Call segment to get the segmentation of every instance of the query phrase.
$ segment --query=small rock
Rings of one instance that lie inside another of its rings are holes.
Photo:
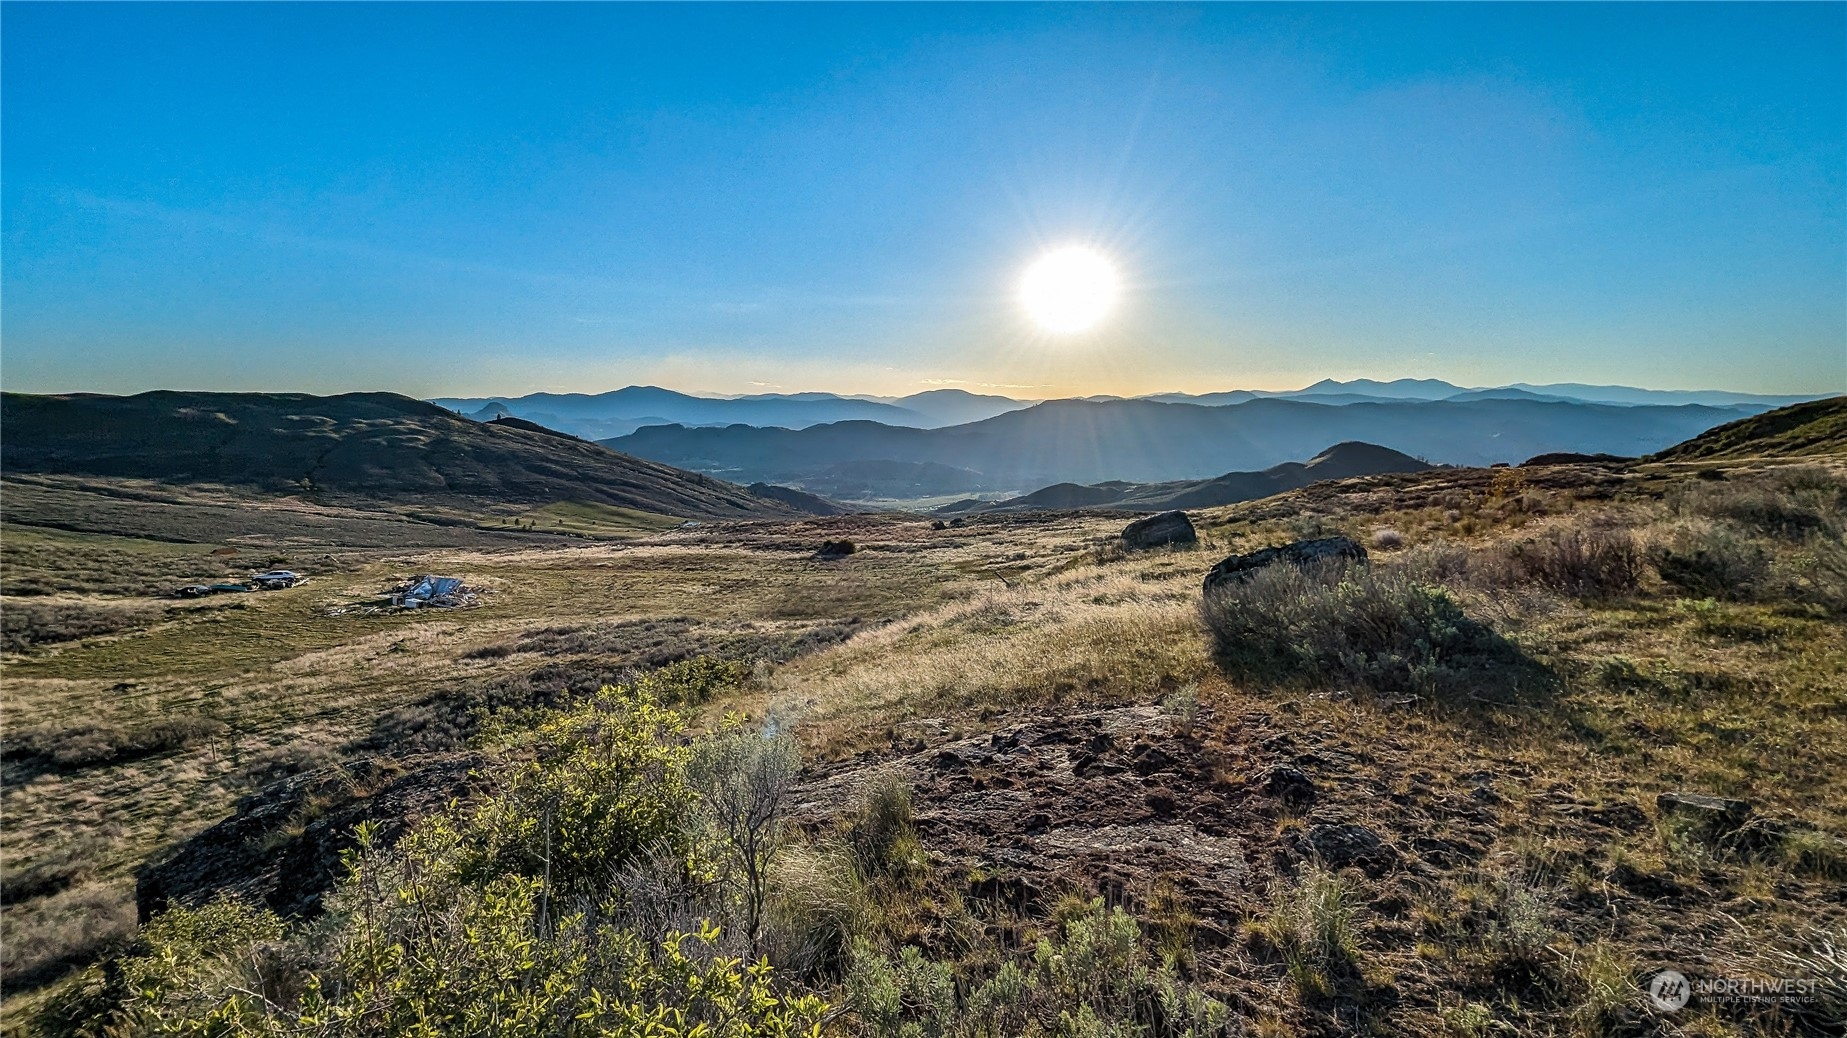
[[[1172,544],[1192,544],[1198,540],[1195,529],[1184,511],[1174,510],[1146,517],[1130,523],[1121,531],[1121,537],[1126,546],[1132,549],[1147,549]]]
[[[1312,779],[1302,770],[1286,764],[1272,765],[1258,773],[1257,779],[1260,786],[1267,793],[1287,803],[1305,803],[1314,800],[1317,791]]]
[[[1359,824],[1322,824],[1309,829],[1303,841],[1314,854],[1335,868],[1355,866],[1376,878],[1394,865],[1398,858],[1397,852],[1374,831]]]
[[[1294,542],[1278,547],[1267,548],[1248,554],[1232,554],[1210,569],[1204,580],[1204,591],[1211,592],[1214,588],[1248,579],[1258,571],[1273,565],[1285,563],[1300,567],[1336,559],[1365,563],[1368,559],[1365,548],[1350,538],[1339,536]]]

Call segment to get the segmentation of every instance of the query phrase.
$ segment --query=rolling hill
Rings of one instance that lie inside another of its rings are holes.
[[[763,481],[803,486],[831,466],[858,461],[930,463],[978,472],[978,484],[942,492],[969,493],[985,488],[1024,490],[1059,483],[1094,484],[1113,479],[1144,483],[1210,479],[1231,470],[1257,471],[1315,454],[1331,443],[1354,441],[1379,444],[1441,464],[1484,465],[1558,451],[1635,456],[1657,451],[1748,413],[1745,409],[1698,406],[1618,406],[1521,399],[1369,402],[1341,405],[1265,398],[1216,407],[1143,400],[1052,401],[978,422],[933,430],[901,428],[870,422],[845,422],[802,429],[650,427],[604,443],[627,453],[741,482]]]
[[[1038,509],[1104,508],[1148,512],[1215,507],[1261,498],[1321,481],[1362,476],[1425,471],[1435,466],[1405,454],[1371,444],[1348,441],[1329,448],[1305,463],[1289,462],[1256,472],[1233,472],[1208,480],[1142,484],[1114,481],[1092,486],[1060,484],[1009,500],[975,507],[961,501],[938,511],[1013,511]]]
[[[1658,453],[1650,461],[1680,461],[1823,455],[1847,455],[1847,395],[1789,406],[1722,425]]]
[[[335,395],[161,392],[130,396],[5,394],[0,406],[0,462],[9,474],[31,473],[143,479],[176,484],[210,484],[274,494],[310,495],[327,500],[363,499],[399,503],[453,499],[518,503],[591,502],[684,517],[716,518],[792,516],[797,510],[719,480],[642,460],[517,420],[477,423],[429,403],[383,392]]]

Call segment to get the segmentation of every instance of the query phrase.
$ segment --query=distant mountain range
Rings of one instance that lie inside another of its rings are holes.
[[[897,398],[849,397],[826,393],[762,394],[733,397],[700,397],[651,386],[634,386],[595,395],[540,393],[508,398],[436,398],[433,403],[482,422],[508,414],[593,440],[625,435],[647,425],[725,426],[735,424],[796,429],[842,421],[867,420],[900,427],[933,428],[975,421],[1030,406],[1030,402],[951,389],[934,390]]]
[[[1405,400],[1334,404],[1298,399],[1259,398],[1220,406],[1145,400],[1051,401],[970,424],[933,429],[904,428],[866,421],[839,422],[797,430],[736,425],[724,428],[648,427],[604,443],[623,452],[740,482],[768,481],[815,491],[821,480],[837,478],[839,465],[870,462],[941,466],[970,472],[958,494],[1030,490],[1060,483],[1092,485],[1113,480],[1148,483],[1209,479],[1230,471],[1257,471],[1315,454],[1331,443],[1354,441],[1382,445],[1432,463],[1466,465],[1518,462],[1538,454],[1560,451],[1638,456],[1662,449],[1715,426],[1761,411],[1761,405],[1615,405],[1524,399]],[[837,485],[827,496],[843,498]]]
[[[652,425],[723,426],[738,424],[795,429],[844,421],[873,421],[896,427],[932,429],[981,421],[1041,402],[946,388],[900,397],[845,396],[828,393],[761,394],[732,397],[701,397],[655,387],[633,386],[596,395],[539,393],[520,397],[435,399],[431,402],[483,422],[510,415],[593,440],[620,437]],[[1134,399],[1217,407],[1263,398],[1298,399],[1328,404],[1410,401],[1496,399],[1617,404],[1626,406],[1690,404],[1754,407],[1762,411],[1815,396],[1771,396],[1720,391],[1653,390],[1580,384],[1518,385],[1481,389],[1464,388],[1436,379],[1403,379],[1387,382],[1364,379],[1342,382],[1329,379],[1292,391],[1237,390],[1206,394],[1162,393]],[[1091,402],[1113,402],[1126,398],[1104,396],[1085,398]]]
[[[1212,507],[1257,499],[1323,481],[1364,476],[1425,471],[1435,467],[1419,459],[1372,444],[1353,442],[1334,445],[1305,463],[1289,462],[1256,472],[1232,472],[1207,480],[1146,484],[1112,481],[1096,485],[1058,484],[1016,498],[990,503],[966,499],[938,509],[939,514],[1047,509],[1101,508],[1151,512]]]
[[[477,424],[427,402],[387,393],[357,393],[323,397],[294,394],[154,392],[125,397],[84,394],[45,396],[7,393],[0,397],[0,466],[8,475],[28,473],[128,478],[179,484],[209,484],[267,493],[395,504],[455,502],[528,503],[587,502],[677,517],[720,518],[775,518],[802,515],[802,507],[706,476],[642,460],[516,419]]]

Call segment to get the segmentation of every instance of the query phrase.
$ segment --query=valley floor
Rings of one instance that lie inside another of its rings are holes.
[[[509,728],[532,727],[668,663],[735,661],[715,690],[683,704],[699,730],[735,711],[800,743],[774,904],[847,919],[832,959],[770,949],[784,988],[825,998],[828,1033],[983,1033],[969,999],[1042,940],[1065,956],[1117,906],[1128,912],[1134,963],[1166,997],[1222,1005],[1221,1034],[1825,1033],[1847,1021],[1847,494],[1839,461],[1804,463],[1464,470],[1351,480],[1199,513],[1197,548],[1126,553],[1115,536],[1124,517],[1077,513],[992,514],[949,529],[905,514],[709,524],[606,541],[339,514],[249,514],[234,502],[143,500],[68,486],[7,485],[5,543],[4,943],[8,1033],[51,1032],[89,964],[133,948],[137,875],[194,904],[216,887],[279,896],[236,869],[344,841],[331,823],[440,810],[462,774],[531,755]],[[1370,545],[1373,574],[1262,586],[1201,606],[1200,578],[1225,553],[1338,532]],[[1644,986],[1670,967],[1694,979],[1813,979],[1809,1001],[1778,1006],[1700,996],[1673,1013],[1652,1007]],[[358,608],[410,574],[459,575],[484,592],[473,609],[379,614]],[[282,564],[314,578],[296,589],[175,602],[164,587]],[[1664,793],[1747,800],[1750,821],[1722,827]],[[1407,623],[1430,625],[1405,644],[1352,642],[1352,629]],[[898,833],[867,858],[863,838],[884,810]],[[1107,1033],[1177,1033],[1166,1009],[1131,1026]],[[1065,1028],[1023,1000],[1021,1030]],[[240,805],[245,826],[200,838]],[[844,538],[854,553],[822,558],[818,547]]]

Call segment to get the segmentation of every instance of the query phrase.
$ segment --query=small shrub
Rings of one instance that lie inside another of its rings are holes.
[[[1180,978],[1167,964],[1150,961],[1139,924],[1121,908],[1105,909],[1100,899],[1089,902],[1086,911],[1062,925],[1059,935],[1039,941],[1029,962],[1007,961],[982,981],[960,985],[949,965],[929,960],[915,945],[900,949],[895,959],[878,953],[869,941],[856,941],[846,983],[846,1001],[859,1015],[859,1026],[851,1033],[879,1038],[895,1038],[928,1035],[959,1038],[1017,1034],[1081,1036],[1133,1035],[1209,1037],[1237,1033],[1229,1008]]]
[[[132,888],[104,882],[77,883],[49,895],[21,903],[9,903],[0,915],[0,975],[6,993],[35,987],[127,944],[135,933],[136,914]]]
[[[1506,551],[1519,580],[1579,596],[1588,597],[1628,594],[1636,589],[1644,565],[1631,533],[1619,527],[1554,527],[1539,536],[1514,543]]]
[[[1395,550],[1404,546],[1404,536],[1400,531],[1387,527],[1381,527],[1373,531],[1371,538],[1372,548],[1379,550]]]
[[[1724,521],[1750,533],[1785,539],[1797,539],[1832,530],[1837,532],[1847,507],[1847,492],[1841,479],[1825,469],[1813,465],[1778,470],[1720,483],[1706,482],[1685,485],[1669,496],[1668,505],[1681,515]]]
[[[615,870],[646,850],[661,845],[688,848],[685,820],[691,815],[695,795],[685,776],[691,749],[679,742],[685,720],[656,703],[640,686],[609,688],[585,705],[544,723],[533,736],[534,760],[512,771],[501,794],[486,800],[464,826],[473,859],[467,866],[471,874],[541,877],[566,896],[587,895],[599,888]]]
[[[1505,959],[1530,967],[1540,966],[1548,960],[1548,952],[1555,935],[1548,921],[1549,904],[1532,888],[1514,877],[1497,882],[1495,916],[1490,927],[1489,942]]]
[[[91,722],[60,728],[47,725],[34,726],[12,734],[5,748],[5,757],[59,770],[74,771],[131,761],[185,748],[224,735],[229,729],[221,720],[197,715],[182,715],[134,725],[122,725],[106,722]]]
[[[786,736],[770,736],[746,729],[734,715],[720,732],[697,742],[687,767],[688,781],[698,793],[700,811],[718,837],[719,851],[730,865],[723,873],[735,883],[744,911],[744,934],[755,952],[759,951],[765,912],[770,894],[770,873],[783,841],[783,807],[799,771],[799,755],[793,739]]]
[[[1770,556],[1763,548],[1727,526],[1707,523],[1682,525],[1653,545],[1649,553],[1649,560],[1666,583],[1686,594],[1727,600],[1746,601],[1758,596],[1770,576]]]
[[[1162,707],[1172,719],[1176,733],[1185,735],[1192,732],[1197,722],[1199,707],[1196,689],[1189,685],[1171,692],[1162,699]]]
[[[1482,622],[1469,618],[1447,591],[1415,582],[1406,575],[1347,563],[1304,569],[1273,565],[1241,583],[1221,586],[1203,599],[1202,612],[1221,664],[1234,673],[1258,679],[1344,684],[1380,692],[1448,692],[1519,680],[1523,656]]]
[[[0,652],[24,652],[38,646],[116,633],[149,625],[159,618],[160,612],[156,607],[121,605],[102,606],[70,602],[54,603],[13,600],[8,602],[4,610],[0,610]]]

